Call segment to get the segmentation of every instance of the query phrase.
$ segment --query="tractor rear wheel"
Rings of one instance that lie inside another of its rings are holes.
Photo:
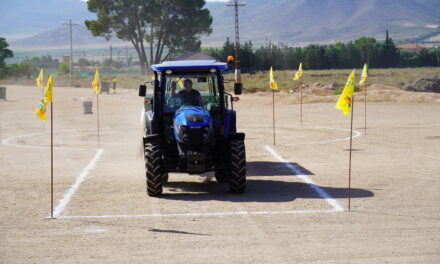
[[[147,192],[149,196],[157,196],[162,194],[162,188],[163,174],[161,171],[161,152],[159,146],[148,142],[145,146],[145,158],[146,174]]]
[[[229,183],[230,191],[234,193],[244,193],[246,186],[246,157],[244,141],[236,140],[232,140],[230,143],[230,179]]]
[[[216,171],[215,172],[215,177],[217,182],[220,183],[226,183],[230,181],[230,175],[229,170],[218,170]]]

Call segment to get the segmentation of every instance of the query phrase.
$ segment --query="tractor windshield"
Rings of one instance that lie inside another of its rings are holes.
[[[165,112],[174,112],[183,106],[198,106],[203,107],[209,111],[220,107],[220,101],[218,83],[216,74],[212,73],[207,73],[205,74],[173,75],[167,75],[165,80],[166,84],[166,89],[164,107]]]

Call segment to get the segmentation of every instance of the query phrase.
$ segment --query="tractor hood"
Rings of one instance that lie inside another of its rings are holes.
[[[202,107],[192,106],[184,106],[175,113],[174,118],[174,135],[177,142],[192,145],[196,145],[205,144],[211,141],[213,134],[212,119],[210,113]]]
[[[192,127],[200,127],[208,125],[211,125],[211,121],[212,122],[210,113],[202,107],[192,106],[184,106],[176,112],[174,117],[174,121],[176,125],[182,125]]]

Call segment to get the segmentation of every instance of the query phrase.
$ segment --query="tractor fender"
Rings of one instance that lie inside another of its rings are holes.
[[[146,135],[154,133],[153,124],[153,115],[152,111],[147,111],[144,116],[145,116],[144,123],[145,121],[145,130],[144,135]]]
[[[144,144],[150,143],[155,144],[159,144],[160,142],[160,135],[158,134],[150,134],[148,135],[147,135],[143,138],[144,142]]]
[[[245,140],[245,133],[231,133],[228,137],[228,141],[234,140],[238,140],[243,141]]]

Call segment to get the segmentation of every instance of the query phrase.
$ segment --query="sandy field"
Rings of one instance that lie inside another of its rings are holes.
[[[227,184],[219,184],[209,175],[192,176],[172,173],[161,198],[153,198],[146,196],[144,162],[138,155],[140,138],[139,118],[143,102],[135,90],[119,90],[117,94],[104,94],[99,97],[100,111],[100,149],[97,140],[95,100],[93,114],[84,116],[82,106],[83,100],[95,98],[91,88],[54,88],[54,203],[56,219],[50,219],[50,123],[44,125],[33,114],[41,93],[36,87],[7,86],[8,101],[0,101],[0,128],[2,143],[0,147],[0,263],[440,263],[440,96],[435,94],[400,92],[405,99],[368,103],[367,135],[364,129],[364,109],[362,93],[356,96],[354,123],[353,160],[351,212],[347,211],[349,119],[336,109],[331,100],[303,105],[303,126],[301,126],[296,94],[278,94],[276,112],[276,145],[273,147],[271,93],[262,93],[242,96],[235,108],[238,112],[238,129],[246,133],[248,190],[242,195],[229,194]],[[379,89],[371,89],[371,97],[380,97]]]

